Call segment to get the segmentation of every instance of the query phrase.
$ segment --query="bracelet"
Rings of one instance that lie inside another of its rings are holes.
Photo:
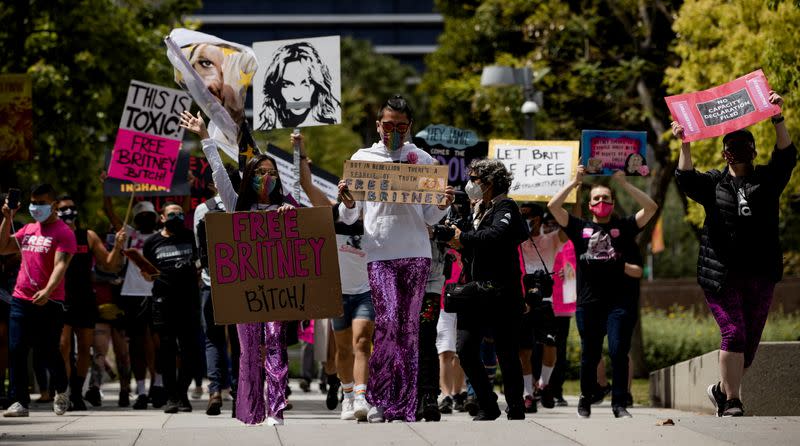
[[[776,125],[784,121],[784,118],[781,114],[780,116],[771,118],[771,122],[775,125]]]

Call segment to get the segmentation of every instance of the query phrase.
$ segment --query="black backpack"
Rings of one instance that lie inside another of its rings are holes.
[[[198,252],[202,268],[209,268],[208,257],[208,253],[206,231],[205,216],[210,213],[219,212],[226,212],[218,206],[220,202],[218,198],[215,197],[205,201],[208,211],[198,223],[196,227],[196,232],[198,243]],[[213,202],[213,207],[211,206]]]

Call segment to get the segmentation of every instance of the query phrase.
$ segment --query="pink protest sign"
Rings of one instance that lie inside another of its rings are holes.
[[[553,268],[554,272],[553,301],[553,309],[556,316],[570,316],[574,315],[576,309],[577,293],[576,267],[576,257],[573,243],[569,240],[556,255]]]
[[[770,88],[763,71],[759,69],[728,83],[703,91],[672,96],[665,98],[673,118],[684,127],[684,143],[723,135],[744,128],[780,113],[780,107],[772,104],[768,101]]]
[[[611,175],[618,170],[622,170],[627,176],[646,176],[650,173],[646,163],[647,133],[639,131],[617,131],[583,130],[581,138],[581,158],[585,161],[586,173],[597,175]]]
[[[181,91],[132,80],[129,89],[125,107],[109,165],[108,177],[170,188],[175,171],[184,129],[178,125],[181,111],[190,109],[191,101],[189,95]]]

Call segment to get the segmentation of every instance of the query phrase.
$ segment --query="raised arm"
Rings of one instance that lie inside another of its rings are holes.
[[[568,183],[564,188],[553,196],[547,205],[548,209],[561,227],[565,227],[568,223],[569,219],[569,214],[563,207],[564,202],[572,189],[581,185],[583,177],[585,173],[585,167],[579,164],[576,168],[576,175],[572,182]]]
[[[635,217],[637,225],[640,228],[644,227],[656,213],[658,206],[649,195],[627,182],[625,174],[623,171],[618,171],[613,174],[612,180],[616,181],[642,208],[636,212]]]
[[[12,238],[11,229],[11,224],[14,214],[17,211],[9,208],[7,198],[2,207],[3,220],[0,226],[0,255],[12,254],[18,252],[18,247],[16,243]]]
[[[312,206],[330,206],[334,204],[321,189],[314,185],[310,167],[310,161],[307,156],[304,143],[304,138],[302,134],[297,133],[290,136],[290,141],[293,146],[299,142],[300,148],[301,159],[300,164],[300,183],[303,190],[306,194],[311,202]]]
[[[778,114],[772,118],[775,126],[776,136],[776,145],[777,149],[781,150],[785,149],[791,145],[792,141],[785,124],[782,114]],[[770,91],[769,98],[770,103],[777,105],[782,107],[784,102],[781,96],[774,91]]]
[[[115,236],[115,243],[110,253],[105,247],[104,244],[97,234],[91,230],[87,230],[87,236],[90,247],[98,265],[104,270],[110,272],[115,273],[121,270],[123,263],[123,257],[121,253],[128,235],[124,230],[119,230]]]
[[[693,170],[693,166],[690,149],[690,143],[686,142],[682,142],[681,148],[679,153],[678,170],[685,171]],[[677,138],[683,141],[684,137],[684,129],[677,121],[672,121],[671,126],[673,135]]]

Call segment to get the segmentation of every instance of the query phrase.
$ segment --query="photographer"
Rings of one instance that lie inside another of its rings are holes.
[[[616,201],[613,192],[608,186],[597,184],[590,189],[589,211],[594,215],[590,222],[568,214],[562,206],[571,189],[580,186],[585,169],[579,165],[575,179],[552,198],[548,204],[549,209],[574,245],[577,259],[578,297],[576,315],[576,322],[581,338],[581,395],[578,406],[578,417],[587,418],[591,416],[591,404],[597,382],[597,365],[601,358],[604,336],[608,334],[610,352],[614,374],[612,394],[612,410],[615,417],[632,417],[626,409],[627,401],[628,352],[637,314],[625,304],[623,283],[630,267],[625,261],[625,256],[635,244],[634,238],[656,213],[657,205],[647,194],[628,183],[622,170],[614,173],[613,178],[642,208],[634,214],[620,219],[612,215]]]
[[[451,244],[455,249],[463,248],[462,254],[467,281],[477,281],[495,291],[491,297],[478,299],[471,310],[458,313],[458,354],[463,368],[475,391],[480,409],[474,420],[495,420],[501,413],[480,356],[480,343],[489,331],[494,339],[499,363],[502,368],[509,420],[521,420],[525,418],[522,394],[523,382],[520,362],[518,356],[520,327],[524,304],[519,287],[521,276],[517,247],[527,236],[527,230],[515,202],[506,196],[513,177],[499,160],[484,159],[473,161],[470,167],[470,181],[465,189],[470,199],[478,201],[469,230],[463,232],[457,227]]]

